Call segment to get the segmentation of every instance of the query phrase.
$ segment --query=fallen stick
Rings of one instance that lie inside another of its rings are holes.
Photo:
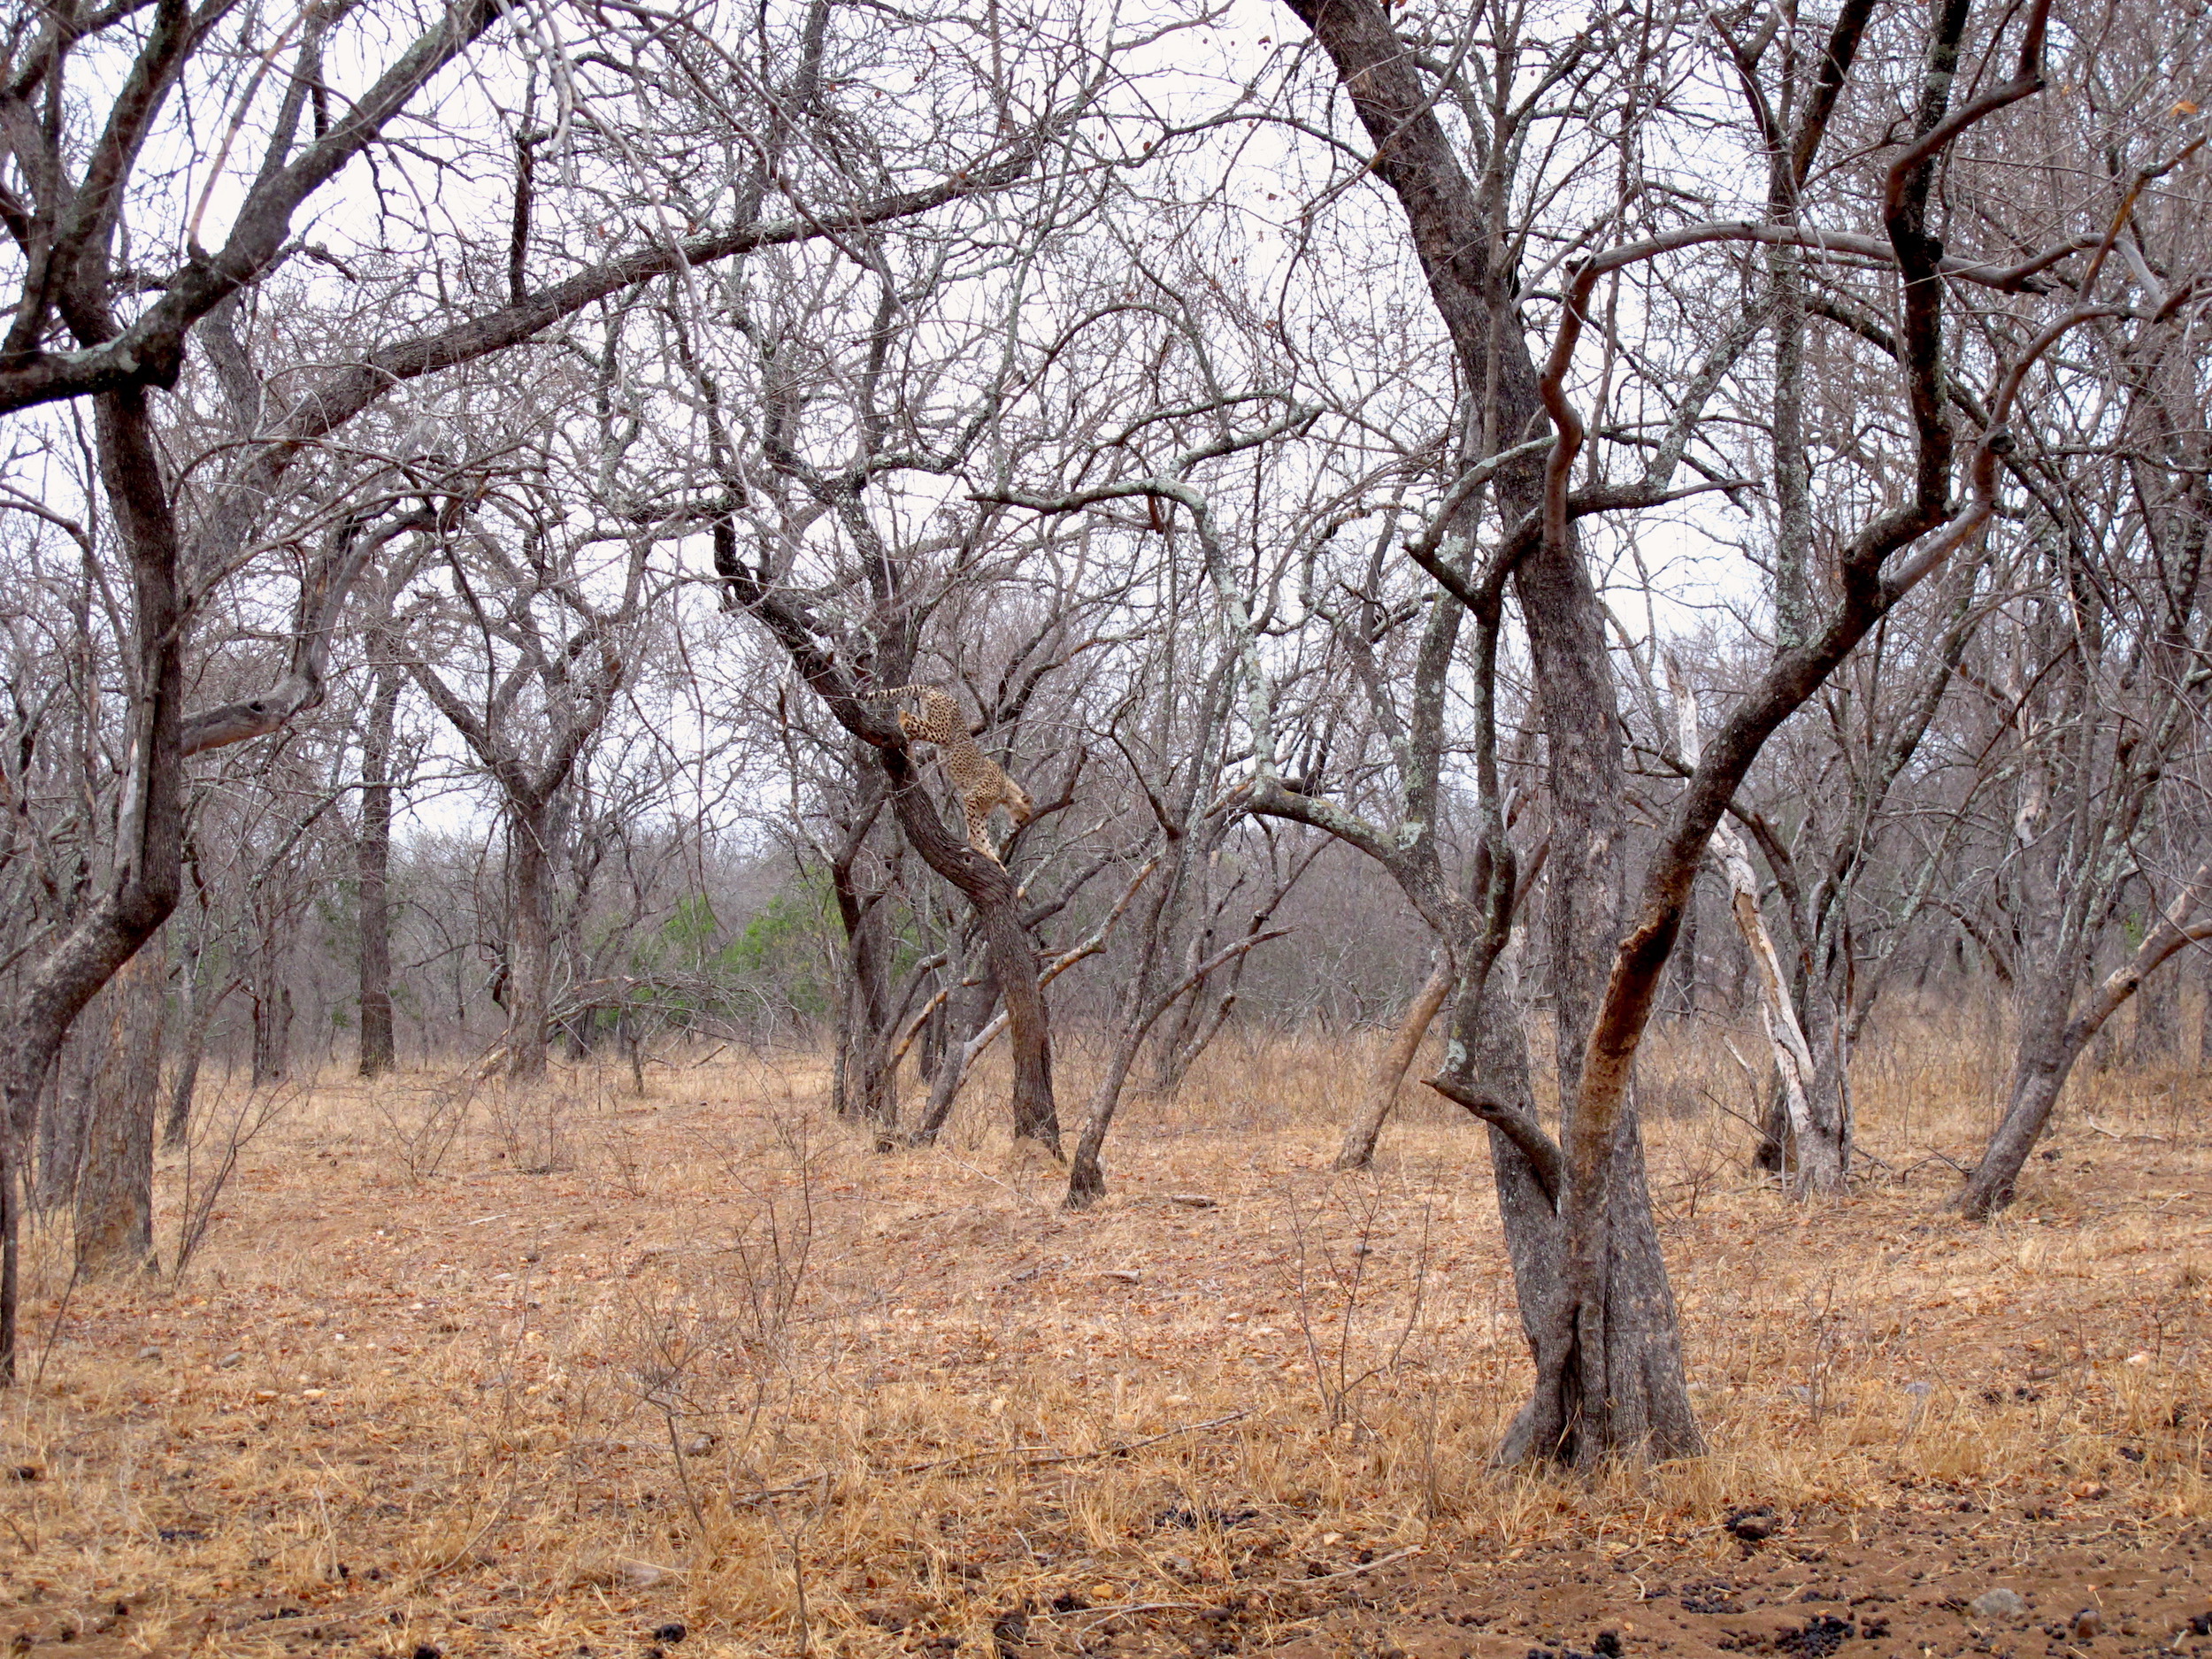
[[[1290,1588],[1345,1578],[1372,1571],[1409,1557],[1424,1554],[1425,1547],[1413,1546],[1372,1561],[1333,1572],[1302,1579],[1280,1581],[1279,1587]]]
[[[1248,1409],[1240,1409],[1213,1419],[1178,1426],[1150,1436],[1083,1452],[1069,1453],[1042,1446],[982,1448],[942,1458],[897,1467],[888,1472],[907,1476],[998,1458],[1020,1457],[1022,1469],[1037,1469],[1124,1455],[1185,1434],[1202,1432],[1233,1423],[1251,1415]],[[728,1501],[733,1504],[749,1504],[823,1488],[833,1479],[833,1471],[826,1471],[791,1484],[732,1496]]]

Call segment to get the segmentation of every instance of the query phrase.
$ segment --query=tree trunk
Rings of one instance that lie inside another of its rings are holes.
[[[1005,895],[977,902],[994,979],[997,981],[1009,1018],[1008,1037],[1014,1064],[1012,1127],[1015,1136],[1040,1141],[1056,1159],[1063,1156],[1053,1086],[1049,1033],[1043,990],[1039,980],[1036,953],[1021,920],[1018,901],[1009,880]]]
[[[1556,1047],[1563,1142],[1578,1181],[1564,1196],[1567,1256],[1559,1300],[1541,1310],[1547,1331],[1533,1395],[1512,1442],[1525,1453],[1592,1459],[1621,1449],[1661,1458],[1702,1449],[1682,1373],[1678,1331],[1642,1171],[1641,1145],[1624,1078],[1607,1077],[1585,1122],[1584,1053],[1608,980],[1608,953],[1621,925],[1624,774],[1601,611],[1577,543],[1546,510],[1547,532],[1513,574],[1538,685],[1554,818],[1546,928],[1557,1002]],[[1469,386],[1494,388],[1486,415],[1500,449],[1545,422],[1538,377],[1517,316],[1502,227],[1470,180],[1385,8],[1375,0],[1287,0],[1329,57],[1376,151],[1371,166],[1404,210],[1422,269]],[[1546,463],[1533,460],[1500,469],[1496,490],[1509,523],[1547,506]]]
[[[1787,1133],[1786,1147],[1795,1153],[1795,1189],[1800,1194],[1838,1190],[1844,1181],[1841,1153],[1832,1125],[1816,1123],[1812,1106],[1818,1069],[1801,1025],[1774,946],[1758,907],[1756,884],[1747,846],[1731,826],[1724,825],[1714,831],[1713,846],[1729,881],[1732,913],[1758,981],[1762,1018],[1777,1072],[1776,1092]]]
[[[0,1032],[0,1102],[4,1103],[5,1132],[0,1141],[0,1384],[16,1376],[19,1279],[19,1206],[13,1191],[21,1146],[46,1072],[82,1007],[156,931],[175,906],[181,881],[183,758],[181,732],[183,617],[177,588],[178,541],[142,390],[130,387],[94,398],[102,480],[130,560],[132,573],[132,649],[136,659],[123,793],[118,810],[113,876],[65,933],[22,973],[17,997]]]
[[[2198,986],[2197,1011],[2196,1065],[2200,1071],[2212,1071],[2212,981],[2200,979]]]
[[[1128,1075],[1144,1043],[1151,1022],[1128,1022],[1118,1035],[1089,1102],[1071,1165],[1065,1207],[1073,1210],[1087,1209],[1103,1196],[1107,1190],[1100,1156]]]
[[[1694,1019],[1698,1012],[1699,949],[1697,889],[1694,887],[1690,900],[1686,905],[1681,934],[1676,950],[1674,967],[1675,993],[1673,1013],[1679,1019]]]
[[[987,972],[982,982],[973,986],[956,984],[944,1007],[949,1039],[932,1080],[929,1100],[913,1136],[916,1145],[933,1144],[949,1117],[979,1045],[978,1040],[991,1023],[999,995],[995,977]]]
[[[1340,1171],[1367,1169],[1372,1159],[1381,1129],[1394,1106],[1406,1072],[1411,1066],[1429,1027],[1451,992],[1456,979],[1449,956],[1440,951],[1430,977],[1412,1000],[1389,1044],[1379,1056],[1370,1077],[1366,1098],[1359,1116],[1348,1125],[1333,1168]]]
[[[1180,825],[1162,821],[1171,853],[1144,907],[1143,923],[1118,1002],[1117,1038],[1087,1107],[1071,1168],[1064,1203],[1071,1210],[1088,1209],[1106,1194],[1102,1154],[1124,1087],[1152,1028],[1194,979],[1202,985],[1210,963],[1201,963],[1182,983],[1163,988],[1161,965],[1183,911],[1193,847],[1187,826],[1195,800],[1185,790]]]
[[[506,1076],[515,1081],[542,1079],[548,1067],[548,1013],[551,965],[551,938],[549,896],[550,813],[545,802],[510,806],[511,907],[506,994]]]
[[[165,1024],[165,962],[157,940],[142,948],[110,985],[111,1026],[107,1054],[90,1091],[74,1194],[74,1247],[78,1271],[86,1278],[115,1277],[144,1270],[153,1264],[152,1189],[156,1124],[160,1111],[161,1054]]]
[[[888,1059],[894,1039],[894,1017],[889,1005],[887,915],[884,895],[862,895],[852,887],[849,865],[836,870],[836,897],[847,934],[843,982],[837,1006],[837,1064],[833,1092],[833,1107],[840,1118],[876,1126],[879,1149],[887,1150],[897,1119],[896,1065]]]
[[[211,995],[197,983],[196,975],[188,989],[187,1005],[182,1013],[183,1033],[171,1082],[162,1143],[172,1149],[184,1145],[188,1136],[190,1119],[196,1098],[197,1078],[204,1061],[206,1041],[222,1002],[241,983],[234,977]]]
[[[264,953],[262,969],[254,990],[250,1086],[257,1089],[281,1080],[288,1075],[290,1033],[294,1006],[288,979],[288,951],[280,954],[273,949]]]
[[[75,1032],[75,1040],[65,1045],[55,1062],[50,1084],[35,1120],[35,1164],[27,1162],[27,1200],[35,1213],[50,1212],[70,1203],[82,1161],[86,1133],[99,1071],[105,1062],[106,1033],[97,1031],[98,1007],[92,1005],[95,1018]],[[96,1058],[88,1054],[96,1044],[99,1051]]]
[[[2071,953],[2061,951],[2054,971],[2045,976],[2034,1000],[2023,1010],[2022,1038],[2008,1091],[2008,1110],[1956,1205],[1970,1219],[1984,1219],[2012,1202],[2021,1170],[2046,1127],[2066,1080],[2082,1052],[2117,1009],[2132,997],[2144,979],[2186,945],[2212,938],[2212,919],[2189,919],[2200,895],[2212,888],[2212,862],[2208,862],[2185,884],[2134,954],[2098,984],[2081,1010],[2068,1017],[2074,995]]]
[[[359,1034],[357,1075],[372,1079],[391,1070],[396,1062],[391,990],[391,927],[388,888],[390,858],[393,785],[391,774],[392,746],[401,676],[397,668],[388,664],[378,668],[363,739],[363,789],[357,852],[359,907],[358,976]]]
[[[2180,981],[2175,974],[2155,976],[2144,986],[2136,998],[2136,1015],[2130,1050],[2130,1064],[2139,1070],[2158,1069],[2172,1064],[2178,1049]]]
[[[1207,1000],[1207,979],[1202,979],[1193,987],[1174,1019],[1164,1032],[1156,1044],[1149,1087],[1155,1095],[1168,1098],[1179,1091],[1188,1069],[1212,1037],[1214,1026],[1226,1015],[1226,999]],[[1212,922],[1196,931],[1186,949],[1186,964],[1192,968],[1208,957],[1218,927]]]
[[[949,1030],[948,1018],[949,998],[937,1003],[926,1017],[917,1048],[917,1067],[919,1077],[926,1082],[933,1082],[946,1054]]]

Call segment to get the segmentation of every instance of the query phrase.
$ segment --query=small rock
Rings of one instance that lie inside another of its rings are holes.
[[[1133,1270],[1104,1270],[1098,1277],[1132,1285],[1141,1282],[1142,1275],[1140,1271]]]
[[[695,1456],[703,1455],[715,1445],[717,1437],[710,1433],[700,1433],[685,1445],[686,1455]]]
[[[1213,1196],[1194,1193],[1170,1194],[1170,1201],[1178,1205],[1190,1209],[1205,1210],[1218,1207],[1219,1201]]]
[[[655,1628],[652,1632],[654,1641],[670,1645],[681,1643],[687,1635],[687,1627],[680,1621],[669,1621]]]
[[[1610,1629],[1599,1632],[1594,1645],[1594,1652],[1602,1659],[1621,1659],[1623,1648],[1619,1632]]]
[[[2093,1606],[2078,1610],[2072,1622],[2072,1635],[2077,1641],[2090,1640],[2101,1634],[2102,1630],[2102,1620],[2101,1611]]]
[[[163,1357],[163,1351],[159,1347],[151,1345],[142,1348],[138,1352],[136,1357],[140,1362],[157,1362]]]
[[[2018,1594],[2008,1588],[2000,1587],[1987,1591],[1971,1600],[1968,1606],[1975,1614],[1982,1618],[2016,1617],[2024,1616],[2027,1610],[2025,1602]]]
[[[2192,1617],[2187,1623],[2192,1634],[2201,1637],[2212,1636],[2212,1610]]]
[[[640,1561],[628,1561],[622,1563],[623,1575],[632,1586],[641,1588],[649,1588],[662,1582],[667,1575],[664,1570],[651,1563]]]
[[[217,1369],[230,1369],[234,1368],[242,1363],[244,1356],[242,1351],[232,1351],[219,1357],[214,1363]]]

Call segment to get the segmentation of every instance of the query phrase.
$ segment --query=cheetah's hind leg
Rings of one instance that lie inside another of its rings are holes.
[[[979,807],[977,803],[964,803],[964,813],[967,826],[969,844],[977,851],[1003,867],[1003,864],[992,837],[989,820],[993,803]]]

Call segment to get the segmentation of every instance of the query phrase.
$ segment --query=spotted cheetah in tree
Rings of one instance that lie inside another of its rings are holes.
[[[992,810],[1003,805],[1016,828],[1031,822],[1035,808],[1028,794],[982,751],[972,736],[955,697],[941,687],[924,684],[878,689],[866,695],[873,701],[914,699],[919,710],[900,709],[897,722],[909,739],[935,745],[943,771],[960,801],[966,821],[969,845],[995,862],[1001,862],[988,829]]]

